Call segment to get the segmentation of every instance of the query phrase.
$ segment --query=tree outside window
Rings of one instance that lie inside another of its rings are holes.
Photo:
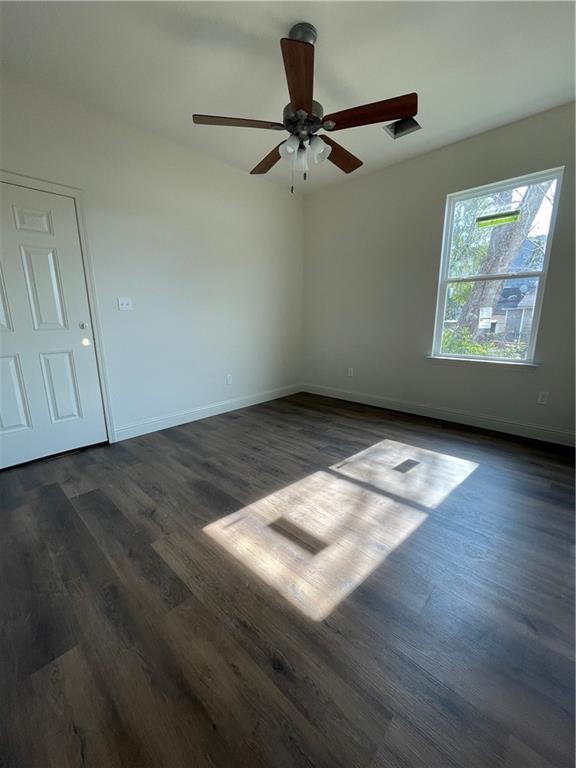
[[[562,169],[556,169],[448,196],[434,347],[435,356],[523,362],[531,362],[533,358],[537,325],[562,173]]]

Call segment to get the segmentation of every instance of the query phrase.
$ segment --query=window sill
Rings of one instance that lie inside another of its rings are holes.
[[[472,364],[478,366],[494,366],[506,368],[533,369],[540,367],[540,363],[520,361],[496,360],[486,360],[474,358],[455,357],[436,355],[426,355],[427,359],[434,361],[439,361],[449,363],[455,363]]]

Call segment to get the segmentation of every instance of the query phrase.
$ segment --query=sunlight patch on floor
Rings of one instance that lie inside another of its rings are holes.
[[[311,619],[321,621],[381,564],[389,554],[412,534],[428,516],[428,512],[439,504],[477,468],[475,463],[389,440],[385,440],[325,470],[320,470],[250,505],[205,527],[206,533]],[[311,552],[297,542],[299,529],[303,538],[312,537],[325,545],[319,552]],[[281,526],[270,527],[282,519],[290,525],[290,536],[282,535]]]

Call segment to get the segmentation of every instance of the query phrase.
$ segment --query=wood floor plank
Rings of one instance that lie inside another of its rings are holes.
[[[206,705],[227,723],[227,730],[234,734],[230,746],[236,755],[252,765],[254,760],[249,758],[248,745],[254,746],[253,734],[255,727],[268,734],[266,740],[255,753],[264,765],[275,765],[279,768],[295,768],[311,764],[333,768],[348,766],[363,768],[374,751],[374,745],[367,739],[355,751],[347,740],[346,758],[338,747],[341,743],[336,725],[332,740],[320,738],[317,717],[310,717],[311,707],[305,716],[287,699],[269,676],[228,632],[223,632],[214,613],[197,599],[192,598],[172,611],[163,624],[174,649],[178,651],[187,679],[200,680]],[[295,729],[300,736],[295,741],[291,734]],[[346,720],[339,723],[346,728]]]
[[[574,454],[570,449],[308,394],[300,394],[106,446],[99,446],[0,472],[0,766],[6,768],[340,768],[571,768],[574,760]]]
[[[153,545],[187,584],[198,599],[211,608],[220,618],[226,631],[232,634],[256,663],[274,680],[275,684],[300,712],[320,730],[328,741],[339,745],[344,754],[350,754],[354,747],[364,755],[379,740],[392,716],[391,712],[375,700],[368,704],[358,691],[344,683],[337,670],[326,664],[313,646],[304,646],[293,626],[293,617],[288,613],[269,609],[269,595],[263,599],[254,591],[246,589],[251,583],[240,577],[233,565],[219,569],[217,578],[206,579],[206,570],[215,559],[226,563],[225,557],[207,542],[167,538]]]
[[[343,629],[336,629],[336,637],[333,633],[333,620],[329,618],[327,634],[322,625],[306,625],[306,632],[302,635],[290,619],[278,629],[298,648],[318,648],[322,657],[331,653],[332,678],[343,673],[353,681],[368,676],[362,682],[363,694],[369,696],[374,711],[386,712],[397,711],[417,717],[420,730],[446,742],[448,751],[444,752],[444,759],[449,760],[450,749],[459,744],[452,744],[466,717],[469,734],[464,753],[457,756],[456,765],[466,757],[468,765],[497,765],[493,762],[487,762],[482,750],[491,731],[499,740],[501,753],[505,746],[507,732],[485,720],[480,713],[464,706],[464,701],[442,685],[438,684],[416,666],[410,675],[410,663],[404,660],[400,666],[404,668],[404,674],[391,670],[385,663],[386,655],[382,638],[372,636],[373,644],[367,645],[366,633],[356,634],[354,638],[346,638]],[[254,618],[249,605],[255,601],[254,593],[244,607],[242,597],[244,579],[236,578],[240,583],[236,590],[232,578],[223,584],[215,585],[213,578],[207,585],[203,576],[204,559],[200,542],[193,545],[189,539],[176,545],[176,551],[168,539],[156,544],[169,559],[171,548],[174,568],[181,568],[182,579],[188,577],[191,588],[222,607],[245,630],[250,649],[254,652],[259,645],[264,648],[263,656],[266,660],[266,643],[256,633]],[[266,622],[266,638],[271,634],[271,621],[266,615],[265,600],[261,600],[252,610]],[[286,682],[280,677],[279,685],[291,695],[290,688],[302,684],[296,671],[297,666]],[[311,693],[300,687],[294,700],[306,703],[312,701]],[[423,715],[419,712],[424,702],[432,704],[431,710]],[[477,742],[478,754],[471,755],[473,731]],[[304,679],[323,679],[321,675],[306,673]],[[362,705],[356,700],[355,712],[362,713]],[[351,646],[361,649],[358,655],[351,653]],[[383,665],[373,663],[374,654]],[[211,599],[208,594],[214,585],[215,591]],[[367,716],[363,724],[368,728],[370,720]],[[348,688],[348,701],[354,700]],[[331,714],[331,721],[337,721],[336,714]],[[276,624],[280,620],[275,610]],[[386,708],[382,704],[383,696],[386,700]],[[389,719],[382,715],[382,723]]]
[[[41,532],[39,519],[44,509],[39,498],[28,497],[28,504],[11,511],[12,525],[9,530],[3,525],[3,535],[0,539],[0,659],[0,680],[4,681],[2,687],[6,691],[7,679],[22,680],[73,646],[77,641],[77,626],[49,547]]]
[[[531,689],[523,675],[512,673],[513,665],[509,659],[507,665],[480,652],[473,637],[451,638],[444,633],[438,634],[430,627],[413,620],[404,612],[393,612],[390,607],[366,602],[356,608],[354,601],[350,601],[350,607],[355,609],[346,623],[349,643],[356,649],[369,648],[383,660],[392,652],[396,653],[395,673],[399,673],[403,665],[407,664],[405,673],[398,678],[399,688],[402,680],[408,681],[410,666],[422,679],[427,678],[429,689],[443,690],[442,701],[447,706],[447,717],[464,717],[470,738],[469,748],[476,747],[481,761],[488,760],[482,753],[482,747],[493,736],[492,751],[500,754],[508,731],[521,735],[525,742],[544,753],[552,754],[559,765],[569,765],[571,749],[572,718],[559,701],[550,699]],[[536,718],[541,726],[537,731],[531,727],[532,718]],[[380,651],[384,641],[388,646],[388,650]],[[446,723],[443,728],[443,736],[449,732]],[[471,766],[474,756],[470,752],[468,759]],[[465,702],[474,702],[471,710]],[[476,731],[476,742],[471,740]],[[336,622],[337,616],[330,620]]]
[[[95,588],[88,579],[80,579],[71,586],[71,600],[83,631],[81,645],[98,684],[105,692],[129,732],[137,734],[139,746],[147,765],[177,768],[188,768],[191,754],[197,766],[226,765],[230,758],[224,741],[218,737],[218,726],[201,697],[201,691],[184,677],[179,660],[173,656],[166,642],[147,615],[138,610],[138,604],[113,583],[102,589]]]
[[[169,570],[151,547],[149,533],[143,528],[136,528],[120,511],[100,489],[86,494],[76,496],[71,502],[100,548],[111,564],[116,574],[142,606],[147,606],[153,615],[159,616],[178,605],[189,597],[189,591],[173,572]]]
[[[44,756],[37,768],[47,764],[52,768],[101,768],[120,768],[136,756],[141,761],[137,743],[125,735],[122,723],[118,720],[115,712],[107,707],[105,699],[98,690],[80,646],[76,646],[32,675],[32,689],[33,709],[25,714],[32,719],[34,730],[43,734]]]
[[[552,768],[552,764],[529,747],[516,739],[515,737],[511,737],[509,747],[507,752],[505,764],[506,768]]]

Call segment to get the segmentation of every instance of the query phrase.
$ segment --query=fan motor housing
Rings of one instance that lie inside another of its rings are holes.
[[[302,110],[294,111],[291,104],[287,104],[283,111],[283,122],[284,126],[289,133],[296,135],[303,140],[317,132],[321,126],[324,113],[322,105],[316,101],[312,101],[312,113],[309,114]]]

